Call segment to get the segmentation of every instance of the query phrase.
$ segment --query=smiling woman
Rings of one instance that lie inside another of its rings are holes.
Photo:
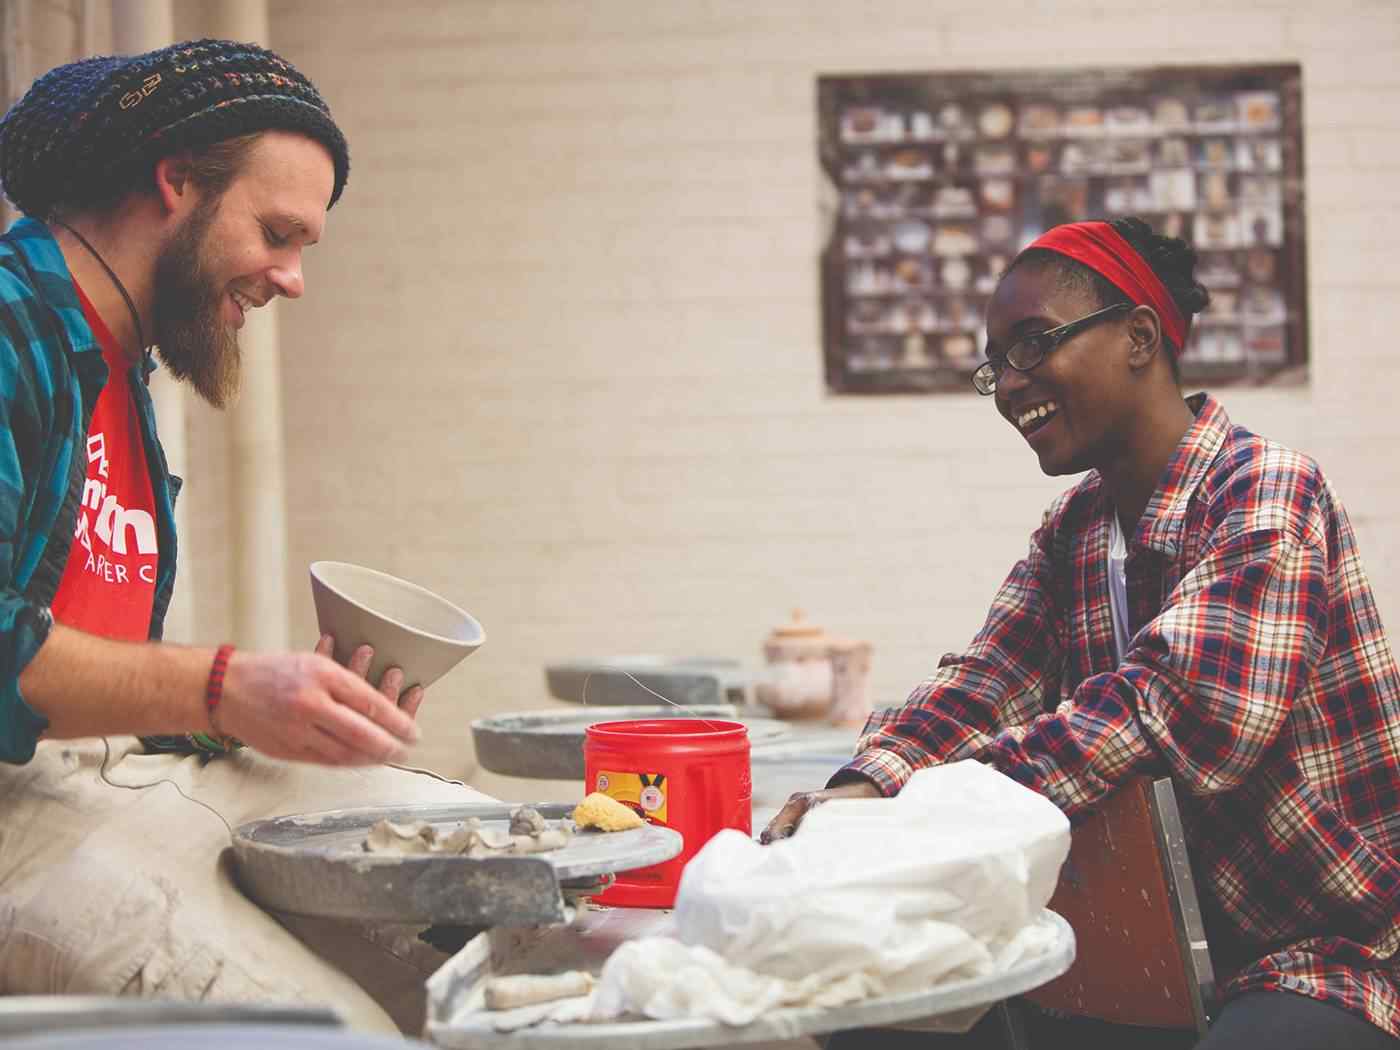
[[[1400,989],[1394,975],[1396,915],[1400,913],[1400,680],[1342,504],[1314,461],[1232,424],[1221,405],[1205,393],[1182,398],[1174,361],[1208,295],[1193,277],[1194,253],[1184,242],[1159,237],[1138,220],[1056,227],[1021,254],[1007,270],[988,305],[988,359],[975,380],[1052,475],[1088,472],[1045,513],[1026,557],[1012,569],[968,650],[947,656],[901,707],[876,713],[867,726],[860,753],[821,790],[795,795],[764,832],[767,839],[788,836],[812,806],[833,797],[897,794],[919,768],[970,758],[992,766],[1052,799],[1074,819],[1093,813],[1117,788],[1139,775],[1170,776],[1186,798],[1186,832],[1205,893],[1213,958],[1227,1001],[1201,1048],[1389,1045],[1400,1032]],[[1293,1016],[1288,1035],[1263,1034],[1283,1007]]]
[[[1128,308],[1131,304],[1125,302],[1112,304],[1075,321],[1043,331],[1034,331],[1019,337],[1003,352],[989,348],[988,361],[973,373],[973,385],[982,395],[995,393],[997,378],[1009,366],[1017,371],[1026,372],[1036,367],[1044,357],[1062,342],[1076,334],[1098,319]]]
[[[1183,241],[1159,237],[1141,220],[1129,219],[1114,223],[1088,222],[1054,228],[1015,258],[990,301],[988,313],[988,361],[973,378],[980,392],[995,394],[998,409],[1026,439],[1048,475],[1099,470],[1125,522],[1135,521],[1145,508],[1162,469],[1194,418],[1180,397],[1177,358],[1189,331],[1191,316],[1205,307],[1209,294],[1193,279],[1194,253]],[[1156,258],[1161,275],[1146,260]]]

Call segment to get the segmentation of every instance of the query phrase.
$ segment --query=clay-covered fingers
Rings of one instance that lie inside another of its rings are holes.
[[[378,686],[379,692],[390,702],[398,706],[402,706],[400,702],[404,681],[404,675],[401,669],[397,667],[392,667],[385,671],[380,680]]]
[[[413,717],[422,701],[424,691],[417,686],[404,693],[405,677],[403,670],[398,667],[389,667],[382,675],[377,685],[378,690],[387,700]],[[374,656],[374,649],[367,644],[362,644],[353,651],[347,665],[348,670],[360,677],[367,679]]]
[[[367,644],[360,644],[352,653],[347,665],[348,669],[354,674],[361,678],[366,678],[373,660],[374,652],[373,648]]]
[[[790,796],[789,800],[761,833],[760,842],[766,844],[790,837],[795,831],[813,804],[812,799],[818,792],[800,792]]]
[[[425,691],[422,686],[415,685],[405,692],[398,698],[398,706],[411,717],[416,719],[420,707],[425,696]]]
[[[391,667],[383,673],[378,686],[379,692],[390,702],[394,704],[412,718],[416,718],[417,713],[425,694],[423,688],[416,684],[405,691],[404,687],[406,676],[400,667]]]
[[[873,782],[865,779],[859,779],[833,787],[815,791],[801,792],[791,795],[788,801],[760,835],[760,842],[766,844],[786,838],[794,834],[810,811],[817,806],[834,799],[880,798],[882,794]]]

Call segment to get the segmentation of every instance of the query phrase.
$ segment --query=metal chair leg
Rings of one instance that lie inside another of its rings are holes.
[[[993,1009],[998,1019],[998,1025],[1002,1033],[1003,1045],[1009,1050],[1031,1050],[1023,1018],[1021,1005],[1013,1000],[1002,1000]]]

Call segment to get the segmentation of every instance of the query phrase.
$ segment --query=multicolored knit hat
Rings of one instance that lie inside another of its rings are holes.
[[[14,205],[32,218],[47,219],[60,209],[80,209],[113,203],[148,179],[150,166],[161,158],[184,149],[200,149],[233,137],[274,129],[303,133],[324,145],[334,160],[335,182],[330,205],[339,200],[349,173],[348,147],[326,104],[308,79],[277,54],[253,44],[208,39],[181,43],[141,55],[96,57],[57,67],[40,77],[0,121],[0,184]]]

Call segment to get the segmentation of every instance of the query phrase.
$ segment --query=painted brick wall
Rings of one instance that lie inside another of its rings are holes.
[[[553,658],[633,652],[727,655],[757,662],[762,636],[795,605],[832,630],[874,641],[877,701],[897,703],[945,650],[963,646],[1061,481],[1042,477],[1020,439],[977,397],[829,399],[821,383],[816,260],[821,238],[815,145],[815,78],[819,73],[1296,60],[1303,63],[1314,380],[1306,390],[1228,392],[1235,419],[1314,454],[1349,504],[1383,613],[1400,626],[1400,417],[1394,412],[1400,303],[1390,247],[1400,232],[1400,6],[1393,0],[1176,1],[1155,11],[1125,0],[874,0],[821,3],[792,0],[401,2],[281,2],[272,4],[273,42],[318,82],[347,130],[354,158],[349,191],[307,262],[308,298],[282,311],[294,633],[315,634],[303,567],[318,556],[360,561],[416,580],[458,600],[486,624],[488,643],[430,695],[422,761],[458,775],[471,771],[470,717],[547,705],[541,666]]]

